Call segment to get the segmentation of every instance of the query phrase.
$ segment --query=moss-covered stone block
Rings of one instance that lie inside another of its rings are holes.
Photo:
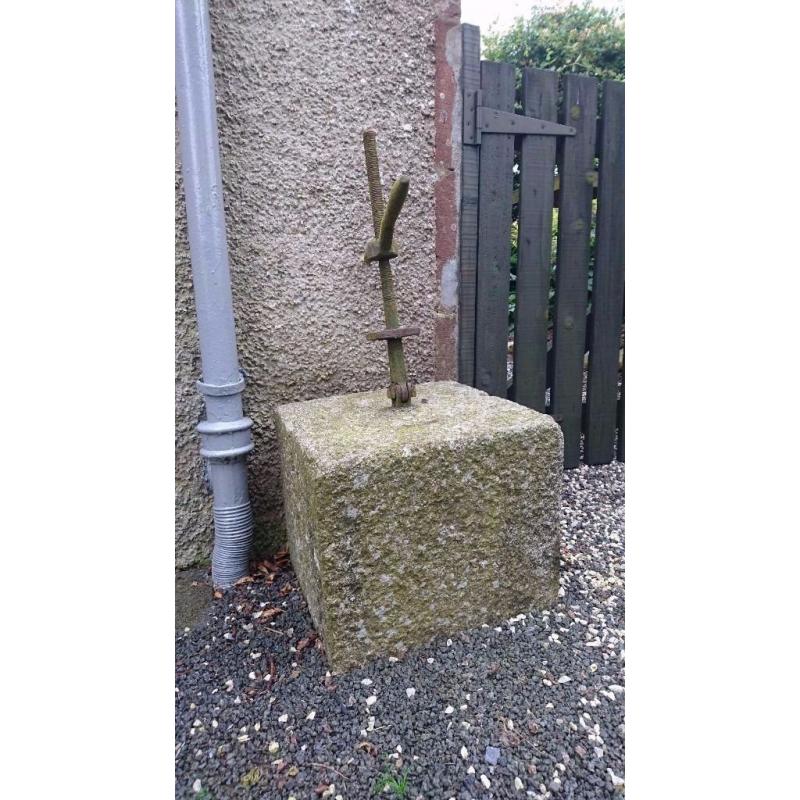
[[[292,562],[333,670],[341,671],[363,663],[374,655],[399,655],[434,636],[497,622],[522,612],[552,604],[558,592],[558,521],[564,445],[560,428],[550,417],[452,381],[421,384],[410,407],[392,408],[384,390],[285,404],[276,409],[288,538]]]

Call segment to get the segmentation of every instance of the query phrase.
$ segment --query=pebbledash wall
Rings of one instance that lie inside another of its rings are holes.
[[[376,128],[385,190],[398,175],[408,175],[412,189],[396,230],[402,253],[393,263],[402,324],[421,326],[421,336],[405,341],[410,373],[417,382],[456,378],[457,205],[460,164],[460,105],[457,88],[460,60],[460,0],[210,0],[224,198],[240,362],[247,378],[244,410],[254,421],[254,449],[248,462],[258,550],[270,551],[283,541],[280,477],[272,409],[279,403],[379,388],[388,384],[385,344],[367,342],[365,331],[384,328],[378,271],[360,261],[372,229],[361,138],[364,127]],[[204,411],[195,386],[200,367],[180,163],[176,163],[176,567],[205,562],[210,557],[213,535],[211,503],[195,428]]]

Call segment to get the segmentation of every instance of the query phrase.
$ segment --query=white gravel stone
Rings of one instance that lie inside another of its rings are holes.
[[[452,705],[449,705],[445,708],[444,713],[448,715],[449,715],[453,713],[455,709]]]
[[[515,789],[516,791],[520,791],[524,790],[524,784],[522,780],[518,777],[515,777],[514,782]]]
[[[465,760],[467,759],[469,754],[467,748],[464,746],[462,746],[460,752],[461,758]]]
[[[193,783],[192,788],[195,793],[199,793],[202,789],[202,783],[200,779],[196,779]]]
[[[369,708],[370,707],[376,703],[378,699],[376,695],[372,695],[366,698],[366,704]]]
[[[488,790],[491,786],[491,782],[489,778],[484,774],[481,774],[480,779],[483,786]]]
[[[408,698],[410,699],[414,698],[416,692],[415,688],[411,687],[407,687],[405,691]]]
[[[624,777],[615,775],[612,769],[608,767],[607,771],[614,787],[620,787],[624,786]]]
[[[361,684],[364,686],[371,686],[373,682],[370,678],[365,678],[361,680]]]

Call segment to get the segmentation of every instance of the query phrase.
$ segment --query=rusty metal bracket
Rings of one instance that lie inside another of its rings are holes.
[[[465,140],[465,144],[481,144],[481,134],[494,133],[532,135],[575,136],[576,128],[551,121],[493,109],[482,105],[482,92],[479,90],[468,95],[465,115],[470,115],[475,121],[474,127],[468,131]]]

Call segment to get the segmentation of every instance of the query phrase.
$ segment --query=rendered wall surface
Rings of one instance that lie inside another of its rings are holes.
[[[384,387],[389,381],[384,343],[368,342],[363,333],[383,327],[378,269],[360,262],[371,227],[361,136],[364,127],[376,128],[385,189],[401,173],[410,177],[411,190],[396,230],[402,253],[393,263],[402,324],[421,326],[421,336],[405,341],[410,374],[418,382],[455,377],[457,274],[456,252],[460,125],[457,90],[459,2],[415,0],[313,0],[304,4],[282,0],[210,0],[224,197],[240,362],[247,376],[245,411],[254,421],[254,450],[248,462],[258,548],[272,549],[284,540],[278,453],[272,412],[277,404]],[[212,546],[211,497],[204,482],[196,426],[204,411],[195,385],[200,369],[180,166],[176,166],[176,566],[185,566],[208,559]]]

